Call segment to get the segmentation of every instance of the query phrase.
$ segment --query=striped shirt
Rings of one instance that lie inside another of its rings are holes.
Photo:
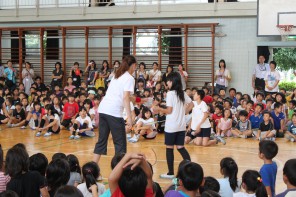
[[[7,174],[7,176],[3,174],[5,173],[0,171],[0,193],[4,191],[6,191],[6,186],[9,181],[10,181],[10,178]]]

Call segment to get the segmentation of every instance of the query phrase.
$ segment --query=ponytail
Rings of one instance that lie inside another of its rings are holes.
[[[262,181],[261,175],[257,171],[253,170],[248,170],[244,172],[242,176],[242,181],[245,185],[246,186],[245,190],[248,191],[254,192],[256,195],[256,197],[268,197],[266,189]]]
[[[89,162],[85,164],[84,164],[82,168],[82,172],[84,179],[85,180],[87,189],[91,187],[92,185],[96,184],[97,181],[96,181],[99,176],[100,172],[99,166],[94,162]]]
[[[220,167],[225,177],[229,177],[229,181],[231,189],[234,191],[235,191],[238,186],[237,175],[238,171],[238,167],[236,163],[232,158],[228,157],[224,158],[223,158],[220,163]]]

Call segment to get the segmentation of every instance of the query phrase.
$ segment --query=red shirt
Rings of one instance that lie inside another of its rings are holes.
[[[223,117],[221,113],[221,115],[213,114],[212,116],[212,120],[213,120],[215,125],[217,126],[218,123],[221,118]]]
[[[213,102],[213,98],[211,96],[207,95],[206,94],[203,100],[206,104],[212,103]]]
[[[74,102],[75,103],[70,104],[68,101],[64,106],[63,110],[64,114],[64,119],[70,119],[74,117],[74,115],[78,113],[79,112],[79,108],[78,104]]]
[[[117,188],[113,194],[112,193],[111,197],[125,197],[122,193],[119,187],[117,187]],[[154,196],[153,193],[153,189],[151,188],[146,188],[145,197],[153,197]]]
[[[251,111],[248,113],[248,115],[247,119],[249,119],[251,115],[252,115],[254,111],[253,110],[249,110]]]

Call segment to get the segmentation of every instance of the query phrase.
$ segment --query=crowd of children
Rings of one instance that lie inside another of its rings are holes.
[[[209,87],[196,88],[198,87],[184,89],[185,94],[193,100],[193,105],[186,108],[186,120],[187,132],[184,140],[187,144],[192,142],[198,146],[211,146],[219,142],[226,144],[225,137],[253,138],[260,141],[260,157],[265,163],[260,172],[260,177],[256,171],[245,171],[241,182],[237,181],[237,167],[235,161],[229,157],[221,161],[221,172],[226,180],[218,180],[220,187],[219,192],[221,196],[227,196],[231,193],[240,191],[240,186],[251,193],[266,192],[271,196],[275,196],[274,186],[276,177],[269,177],[270,173],[276,174],[276,166],[271,160],[277,153],[277,149],[272,153],[266,153],[261,144],[272,143],[268,146],[276,146],[275,139],[286,136],[288,140],[294,142],[296,138],[296,115],[294,111],[296,107],[296,90],[288,97],[285,90],[272,94],[265,94],[264,90],[257,87],[253,95],[243,94],[232,87],[228,90],[229,96],[226,96],[226,89],[221,89],[218,94],[211,94]],[[9,127],[17,127],[21,129],[31,128],[36,131],[36,137],[42,136],[47,137],[57,134],[62,130],[69,130],[69,139],[77,140],[84,136],[94,137],[99,124],[99,118],[98,107],[108,88],[109,83],[120,64],[119,60],[114,62],[114,70],[110,71],[108,62],[104,61],[100,69],[96,71],[96,65],[94,61],[90,61],[90,65],[85,70],[87,81],[83,80],[83,71],[79,69],[79,64],[75,62],[67,80],[67,84],[62,90],[61,83],[51,83],[55,87],[43,84],[40,77],[36,77],[30,88],[29,94],[25,93],[25,86],[21,82],[17,88],[11,89],[0,80],[0,104],[1,108],[0,123],[5,124]],[[166,120],[166,105],[169,88],[165,81],[174,70],[170,65],[161,79],[161,73],[158,69],[158,65],[154,63],[151,72],[145,71],[145,65],[143,61],[134,75],[135,79],[135,94],[131,96],[131,105],[133,127],[126,130],[128,142],[137,143],[141,138],[153,140],[159,133],[163,133]],[[22,161],[11,161],[23,163],[19,167],[23,169],[7,169],[5,181],[15,179],[16,183],[10,181],[7,187],[13,190],[21,196],[24,191],[17,187],[18,181],[25,181],[34,179],[35,190],[27,191],[44,196],[52,195],[63,185],[67,177],[62,180],[63,173],[68,171],[64,169],[60,172],[53,172],[53,178],[39,176],[35,173],[31,174],[28,167],[24,167],[29,158],[25,149],[13,148],[7,155],[19,154]],[[139,187],[146,185],[147,189],[142,191],[142,196],[151,196],[155,190],[150,169],[147,164],[143,155],[127,154],[119,165],[127,170],[115,167],[113,173],[117,179],[110,178],[110,192],[126,196],[134,196],[134,194],[127,193],[131,188],[120,179],[121,176],[131,176],[130,171],[138,170],[135,176],[146,177],[146,182],[140,183]],[[90,196],[97,192],[102,195],[105,189],[95,183],[100,171],[95,163],[88,163],[86,169],[82,168],[82,174],[85,181],[84,185],[79,187],[81,180],[75,179],[70,181],[86,196]],[[203,179],[202,169],[198,164],[189,163],[187,167],[179,168],[177,188],[181,188],[179,194],[172,191],[165,195],[170,196],[182,196],[182,193],[197,191],[204,181],[192,188],[190,181],[198,179],[196,174],[189,173],[193,169],[201,172],[197,174]],[[46,167],[47,171],[65,168],[70,165],[63,160],[53,161]],[[81,169],[72,171],[72,167],[69,172],[73,177],[75,172],[81,174]],[[295,183],[286,176],[285,183],[292,185]],[[22,180],[17,180],[20,174],[27,174]],[[58,183],[54,180],[57,176],[61,178]],[[253,179],[257,177],[258,184],[254,184]],[[187,179],[187,172],[193,178]],[[71,188],[63,188],[64,193],[67,189],[72,191]],[[261,189],[264,184],[267,190]],[[203,191],[212,193],[215,191]]]
[[[243,173],[242,177],[238,177],[238,166],[235,160],[230,157],[226,157],[221,160],[219,170],[223,178],[216,179],[205,174],[202,166],[197,163],[188,160],[184,160],[179,164],[177,176],[173,179],[171,183],[161,188],[158,183],[153,180],[153,167],[146,159],[145,155],[137,153],[116,154],[111,161],[111,167],[112,171],[108,180],[108,190],[104,184],[98,182],[98,178],[101,173],[104,173],[104,169],[100,169],[97,163],[93,162],[87,162],[81,167],[78,159],[74,154],[66,155],[62,153],[57,153],[53,155],[50,162],[44,154],[38,153],[29,156],[24,144],[17,144],[8,150],[5,159],[5,166],[2,147],[0,145],[0,197],[7,197],[76,197],[150,197],[194,197],[198,196],[205,197],[288,197],[296,196],[296,179],[295,177],[296,159],[291,159],[286,162],[283,169],[283,181],[287,185],[287,189],[281,193],[275,190],[276,185],[277,165],[273,160],[278,152],[278,147],[276,143],[270,140],[264,140],[259,143],[258,157],[264,162],[259,172],[255,170],[247,170]]]

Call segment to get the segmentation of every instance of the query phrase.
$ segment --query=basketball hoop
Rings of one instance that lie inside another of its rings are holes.
[[[277,27],[281,35],[282,41],[288,41],[288,37],[290,36],[292,31],[293,31],[294,27],[294,25],[277,25]]]

